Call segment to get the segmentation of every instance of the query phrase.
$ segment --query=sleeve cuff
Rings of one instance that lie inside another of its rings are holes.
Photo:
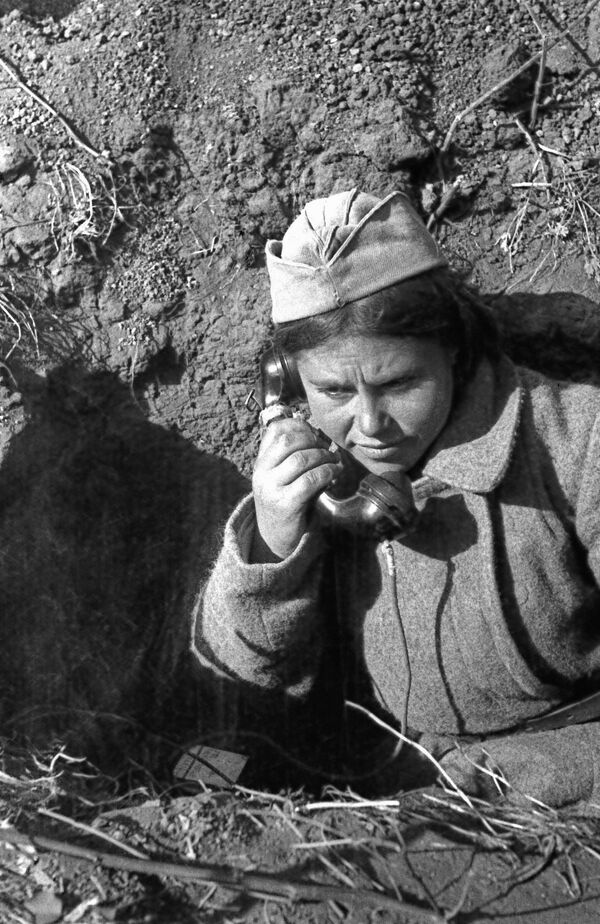
[[[249,554],[256,527],[256,521],[253,495],[249,495],[240,502],[232,514],[226,526],[224,538],[223,553],[226,565],[242,576],[245,590],[251,593],[262,593],[267,592],[276,596],[288,597],[292,589],[305,579],[307,573],[325,549],[324,539],[318,531],[305,534],[294,551],[282,561],[274,563],[249,563]]]

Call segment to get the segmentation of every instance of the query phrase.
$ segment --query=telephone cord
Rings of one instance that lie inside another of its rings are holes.
[[[327,769],[313,765],[299,758],[282,745],[263,733],[247,731],[233,735],[227,732],[216,733],[206,736],[206,742],[216,746],[217,739],[223,744],[229,742],[233,745],[241,738],[256,739],[266,741],[292,764],[306,771],[319,774],[333,783],[342,781],[346,784],[362,781],[385,769],[397,759],[406,743],[399,737],[394,748],[376,767],[364,772],[343,772],[337,773]],[[390,587],[393,611],[400,630],[401,644],[401,653],[406,681],[404,689],[404,696],[400,719],[400,729],[403,737],[408,737],[408,711],[412,680],[412,675],[406,634],[401,616],[398,596],[396,563],[392,543],[385,539],[382,545]]]
[[[409,701],[412,683],[412,674],[406,634],[400,610],[397,582],[397,570],[393,546],[390,540],[383,540],[383,550],[386,561],[391,592],[390,594],[396,622],[400,630],[401,652],[405,678],[403,702],[400,718],[400,729],[403,736],[408,737],[408,715]],[[394,754],[398,755],[402,749],[404,741],[399,739]]]

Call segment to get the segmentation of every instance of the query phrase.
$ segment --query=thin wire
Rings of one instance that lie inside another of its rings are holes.
[[[400,720],[401,733],[408,737],[408,715],[409,701],[412,684],[412,674],[406,634],[400,610],[397,583],[397,571],[392,543],[386,539],[383,544],[383,549],[387,564],[387,572],[390,579],[392,603],[397,624],[400,630],[401,642],[401,652],[406,681],[404,688],[404,696]],[[399,740],[398,754],[402,748],[403,742]]]

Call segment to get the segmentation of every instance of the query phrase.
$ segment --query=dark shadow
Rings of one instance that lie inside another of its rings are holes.
[[[415,750],[395,757],[396,736],[383,731],[367,716],[345,706],[346,701],[357,702],[395,728],[398,722],[377,700],[364,663],[361,639],[363,617],[381,590],[381,577],[376,559],[375,544],[341,532],[331,539],[331,549],[325,552],[318,605],[322,646],[314,684],[306,701],[288,693],[285,687],[301,679],[303,671],[313,672],[316,646],[307,641],[303,658],[291,651],[291,666],[286,665],[285,656],[249,645],[258,663],[283,679],[279,686],[265,687],[235,679],[204,642],[196,636],[204,661],[196,665],[204,710],[213,723],[198,725],[200,739],[207,744],[243,753],[250,757],[239,782],[252,788],[275,790],[302,787],[316,793],[328,782],[342,789],[349,784],[355,792],[371,796],[433,782],[431,767]],[[359,570],[362,580],[349,583],[346,575]],[[220,672],[218,680],[211,666],[216,665]],[[357,622],[350,626],[352,611]],[[349,593],[353,594],[352,607],[349,603]]]
[[[163,202],[166,194],[173,191],[180,181],[182,164],[189,169],[183,153],[174,141],[172,127],[166,123],[156,122],[149,126],[142,143],[135,148],[124,152],[119,161],[120,182],[124,183],[123,192],[128,196],[134,194],[132,205],[137,196],[138,204],[150,205]]]
[[[236,501],[247,491],[247,482],[232,464],[199,450],[175,434],[148,421],[126,387],[112,372],[84,372],[64,367],[43,380],[30,375],[24,394],[28,419],[22,431],[13,436],[0,466],[0,583],[2,602],[0,617],[0,723],[3,733],[44,745],[59,737],[73,752],[86,753],[104,766],[130,757],[155,768],[157,755],[188,736],[203,719],[190,671],[189,622],[197,589],[217,552],[220,529]]]
[[[76,7],[80,5],[81,0],[0,0],[0,16],[5,15],[16,10],[25,15],[33,17],[37,19],[42,19],[49,16],[55,19],[60,19],[66,16],[73,11]]]
[[[517,293],[499,296],[491,301],[491,306],[500,328],[504,348],[514,362],[556,378],[574,381],[586,381],[600,383],[600,305],[585,296],[569,292],[557,292],[547,294]]]

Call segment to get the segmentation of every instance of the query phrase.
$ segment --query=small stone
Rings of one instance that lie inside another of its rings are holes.
[[[506,212],[511,208],[512,202],[510,195],[505,190],[494,190],[491,197],[492,210],[496,212]]]
[[[10,182],[26,171],[32,162],[33,158],[30,150],[21,137],[14,134],[6,134],[0,141],[0,182]]]
[[[575,73],[579,70],[580,64],[577,52],[569,42],[565,40],[554,45],[549,48],[546,60],[546,66],[549,72],[555,73],[560,76],[567,76]]]
[[[105,319],[110,322],[114,322],[122,320],[125,314],[125,303],[119,298],[115,296],[108,296],[102,304],[102,314]]]
[[[255,223],[259,226],[264,237],[274,237],[285,231],[288,221],[288,217],[283,203],[275,191],[267,187],[251,195],[247,202],[247,210],[250,217],[256,219]]]
[[[576,112],[576,118],[579,123],[584,123],[588,121],[593,118],[593,112],[588,103]]]
[[[404,117],[389,125],[373,126],[356,137],[356,145],[359,152],[368,156],[379,169],[386,171],[400,169],[405,163],[424,161],[430,154],[430,147],[412,124],[410,119]]]
[[[144,313],[151,319],[156,320],[168,310],[171,305],[167,302],[154,299],[145,302],[144,307]]]
[[[265,184],[265,177],[259,173],[252,172],[242,177],[239,181],[239,186],[247,192],[254,192],[262,188]]]
[[[353,73],[358,73],[362,72],[364,66],[360,63],[355,63],[352,68]]]
[[[421,204],[423,209],[426,214],[431,214],[435,209],[438,203],[439,199],[438,195],[433,184],[427,182],[421,191]]]
[[[63,906],[61,898],[53,892],[48,890],[39,890],[34,896],[26,901],[24,907],[28,910],[35,920],[36,924],[51,924],[58,921],[63,912]]]
[[[319,153],[322,149],[322,143],[319,135],[311,125],[305,127],[298,133],[298,141],[304,150],[310,153]]]

